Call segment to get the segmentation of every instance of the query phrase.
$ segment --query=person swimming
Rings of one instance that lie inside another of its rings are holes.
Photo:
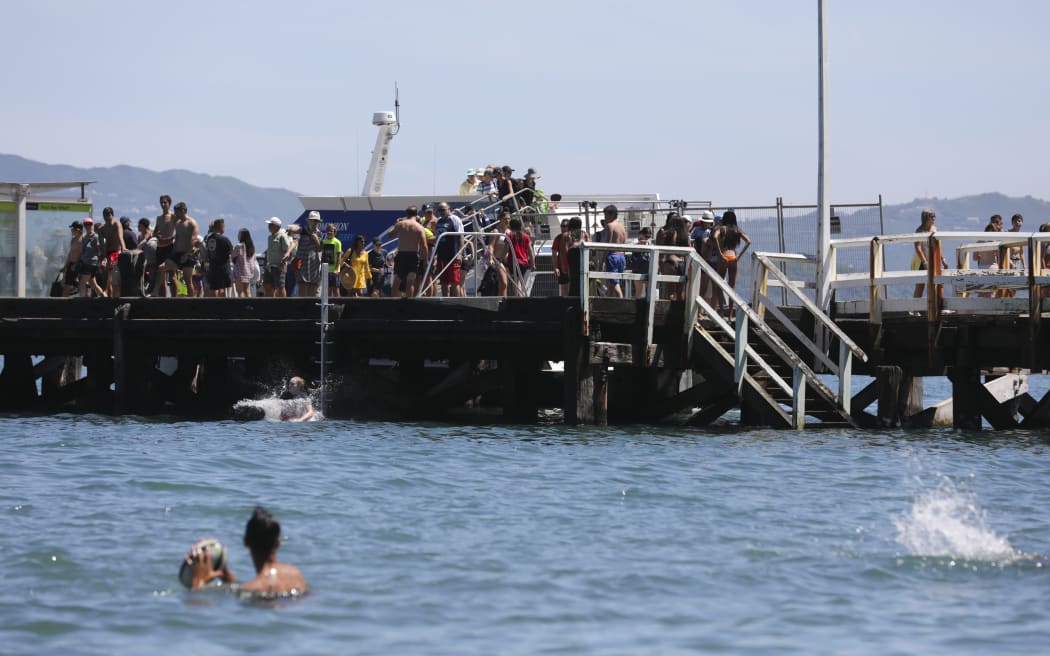
[[[245,528],[244,545],[249,549],[256,572],[256,577],[250,581],[236,587],[236,592],[267,597],[299,596],[305,594],[309,588],[300,570],[293,565],[278,561],[275,556],[281,541],[280,524],[274,516],[263,508],[257,506]],[[227,583],[236,583],[236,579],[226,564],[221,570],[213,570],[211,556],[204,540],[194,545],[185,557],[185,562],[191,566],[193,575],[191,591],[198,591],[214,579],[220,579]]]
[[[283,421],[302,422],[310,420],[315,415],[310,398],[305,389],[305,380],[300,377],[292,377],[287,383],[285,389],[279,397],[282,401],[281,415],[279,419]]]

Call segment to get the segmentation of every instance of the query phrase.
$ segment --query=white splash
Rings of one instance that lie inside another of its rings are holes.
[[[278,422],[282,421],[282,410],[285,402],[275,396],[271,398],[257,399],[243,399],[234,404],[233,409],[235,415],[245,415],[245,409],[254,409],[263,413],[262,420],[274,422]],[[310,421],[317,421],[323,419],[323,415],[316,407],[317,399],[312,399],[315,411],[314,415]]]
[[[998,535],[988,527],[986,513],[978,507],[975,497],[969,493],[959,491],[950,480],[944,479],[938,488],[922,493],[913,503],[909,511],[897,517],[894,522],[897,532],[897,540],[912,556],[948,557],[967,560],[1012,560],[1022,556],[1014,550],[1007,539]]]

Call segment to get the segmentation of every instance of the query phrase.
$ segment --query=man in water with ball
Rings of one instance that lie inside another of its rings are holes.
[[[257,575],[253,580],[238,587],[238,591],[268,596],[298,596],[307,592],[308,587],[300,570],[291,564],[279,562],[275,557],[280,544],[280,525],[274,516],[261,507],[256,507],[246,526],[244,538],[244,544],[250,551]],[[193,546],[185,561],[192,569],[193,576],[191,590],[198,590],[214,579],[219,578],[228,583],[237,581],[225,563],[220,570],[213,569],[211,557],[205,540]]]

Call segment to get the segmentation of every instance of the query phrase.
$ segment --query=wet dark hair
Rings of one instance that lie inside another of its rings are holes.
[[[406,208],[405,213],[407,217],[418,217],[418,209],[416,205],[411,205]]]
[[[247,257],[252,258],[255,254],[255,249],[250,232],[247,228],[241,228],[238,233],[238,242],[245,244],[245,252]]]
[[[110,216],[114,215],[114,211],[112,207],[105,207],[103,210],[103,217]]]
[[[253,554],[267,554],[273,551],[279,545],[281,526],[274,516],[262,507],[257,506],[254,511],[245,528],[244,543]]]
[[[1017,221],[1019,220],[1023,222],[1024,218],[1021,214],[1017,213],[1018,214],[1014,214],[1011,218],[1011,222]]]
[[[582,220],[577,216],[569,219],[569,230],[582,230]]]
[[[173,209],[176,211],[184,211],[182,212],[189,211],[185,202],[180,202],[175,205]]]
[[[722,224],[726,226],[737,226],[737,218],[734,210],[730,209],[724,212],[722,218]]]
[[[603,210],[604,215],[615,219],[618,215],[618,208],[614,205],[611,204],[606,206]]]
[[[160,202],[164,202],[165,201],[170,205],[172,201],[170,195],[164,194],[159,197]]]
[[[510,230],[514,232],[521,232],[523,225],[521,219],[516,217],[510,219],[509,226]]]
[[[151,228],[151,221],[147,217],[143,217],[139,219],[137,226],[141,228],[146,227],[147,229]]]

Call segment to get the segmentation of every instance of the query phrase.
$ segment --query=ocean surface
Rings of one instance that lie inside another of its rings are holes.
[[[0,555],[5,586],[0,594],[0,654],[234,654],[269,651],[309,654],[962,654],[1045,653],[1050,627],[1050,517],[1046,492],[1050,474],[1049,436],[1030,432],[796,432],[746,429],[612,428],[317,421],[302,426],[265,421],[195,423],[156,419],[60,415],[0,419]],[[241,542],[244,524],[257,503],[277,514],[287,537],[278,555],[301,568],[313,589],[305,599],[272,603],[242,601],[220,590],[189,593],[176,580],[180,559],[197,538],[212,535],[231,547],[231,568],[241,578],[251,577],[251,562]]]

